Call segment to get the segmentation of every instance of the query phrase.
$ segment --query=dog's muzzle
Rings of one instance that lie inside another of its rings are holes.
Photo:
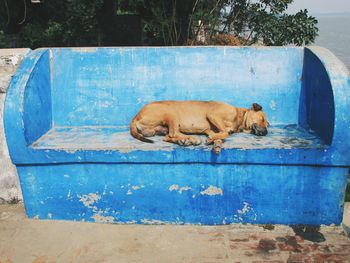
[[[266,136],[268,132],[267,129],[268,128],[263,127],[259,127],[257,124],[253,124],[252,126],[252,130],[251,133],[256,135],[259,136]]]

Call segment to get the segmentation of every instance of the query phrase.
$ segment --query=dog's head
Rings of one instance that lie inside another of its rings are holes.
[[[250,130],[252,134],[254,134],[258,136],[266,136],[268,132],[267,127],[269,126],[269,122],[267,120],[266,114],[264,113],[262,108],[259,104],[255,103],[253,103],[251,108],[245,113],[243,122],[245,127],[245,129]]]

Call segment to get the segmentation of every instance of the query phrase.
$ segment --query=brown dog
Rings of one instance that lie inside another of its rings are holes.
[[[154,142],[146,137],[150,137],[156,135],[165,135],[164,141],[169,142],[176,143],[183,146],[196,145],[201,144],[201,140],[197,137],[191,136],[188,134],[203,134],[208,135],[207,144],[214,144],[213,152],[220,153],[223,139],[227,138],[231,133],[246,132],[261,136],[267,135],[267,128],[269,124],[261,106],[255,103],[253,104],[251,109],[235,107],[226,103],[213,101],[158,101],[145,105],[133,119],[130,125],[130,131],[132,136],[142,141],[152,143]]]

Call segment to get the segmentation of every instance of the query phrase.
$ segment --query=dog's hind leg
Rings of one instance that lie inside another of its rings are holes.
[[[201,140],[198,138],[190,136],[184,134],[179,131],[179,125],[178,121],[174,118],[169,118],[169,121],[167,121],[167,124],[169,132],[164,138],[163,141],[168,142],[179,144],[179,145],[184,146],[197,145],[201,144]]]
[[[207,117],[208,121],[219,131],[216,133],[212,130],[208,130],[204,133],[206,133],[208,137],[207,142],[207,144],[211,144],[216,140],[223,140],[228,137],[229,137],[229,133],[226,130],[226,128],[222,120],[212,115],[208,115]]]
[[[198,138],[191,136],[186,135],[181,133],[179,133],[174,137],[170,137],[172,136],[166,135],[163,140],[163,141],[168,142],[179,144],[179,145],[184,146],[197,145],[201,144],[201,140]]]

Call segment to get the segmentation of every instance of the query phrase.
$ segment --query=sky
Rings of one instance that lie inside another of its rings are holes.
[[[289,13],[294,13],[300,10],[301,9],[308,9],[309,13],[314,15],[317,14],[341,13],[350,13],[350,0],[294,0],[294,1],[290,6],[288,10]]]

